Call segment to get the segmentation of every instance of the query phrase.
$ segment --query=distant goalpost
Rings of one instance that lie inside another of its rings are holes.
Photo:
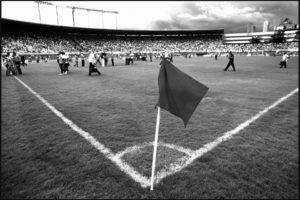
[[[96,9],[83,8],[72,6],[64,6],[56,5],[52,3],[44,1],[34,1],[37,5],[39,20],[40,23],[44,23],[45,19],[42,18],[49,17],[56,18],[56,25],[67,25],[75,27],[101,28],[106,29],[108,28],[113,29],[118,29],[118,16],[119,12],[117,11],[100,10]]]

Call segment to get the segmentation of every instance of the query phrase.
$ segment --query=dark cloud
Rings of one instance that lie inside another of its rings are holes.
[[[239,7],[245,7],[247,6],[255,8],[256,11],[261,13],[264,14],[273,14],[273,18],[269,21],[273,21],[274,25],[279,23],[282,18],[288,18],[292,19],[295,23],[299,24],[298,18],[299,6],[299,2],[297,1],[270,1],[266,2],[262,1],[256,2],[247,1],[245,2],[236,2],[236,6]]]
[[[234,9],[239,9],[246,12],[241,14],[241,16],[227,17],[222,17],[222,13],[210,12],[210,9],[213,10],[215,6],[220,8],[222,2],[209,2],[214,6],[196,5],[200,2],[188,2],[183,5],[181,10],[175,13],[171,14],[171,20],[161,20],[155,21],[150,24],[150,29],[166,29],[170,30],[187,29],[212,29],[225,28],[225,33],[236,32],[246,32],[246,27],[248,23],[253,23],[256,27],[256,31],[262,31],[262,25],[264,20],[268,19],[271,23],[271,27],[278,24],[282,18],[289,18],[293,20],[293,22],[298,24],[298,11],[299,3],[295,1],[291,2],[292,1],[275,2],[277,1],[261,1],[257,2],[249,1],[245,1],[241,2],[237,1],[235,2],[224,2],[227,3],[231,3]],[[180,17],[180,14],[187,14],[191,17]],[[200,14],[203,18],[196,19]],[[251,16],[249,17],[245,17],[246,14]]]
[[[224,28],[226,33],[246,32],[247,28],[247,24],[251,22],[252,21],[240,22],[233,22],[229,20],[223,19],[219,20],[217,20],[212,22],[210,21],[206,21],[202,20],[200,23],[199,20],[191,20],[188,22],[178,21],[174,20],[170,21],[166,21],[162,20],[153,22],[154,29],[161,30],[179,30],[200,29],[215,29]],[[257,27],[256,31],[261,31],[259,27],[255,24],[253,24]],[[216,24],[220,24],[217,27]]]
[[[208,14],[208,10],[204,9],[203,7],[195,6],[195,2],[190,2],[183,4],[184,5],[182,11],[182,12],[187,13],[188,13],[193,16],[196,16],[200,14],[206,14],[206,15]]]

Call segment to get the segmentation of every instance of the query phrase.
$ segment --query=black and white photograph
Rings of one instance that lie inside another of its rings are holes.
[[[1,1],[1,199],[299,199],[299,1]]]

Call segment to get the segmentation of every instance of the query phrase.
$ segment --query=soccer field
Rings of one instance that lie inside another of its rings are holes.
[[[207,94],[198,106],[185,129],[181,119],[161,109],[161,116],[156,168],[157,181],[152,192],[149,188],[156,118],[155,106],[158,100],[158,87],[159,59],[153,62],[135,61],[134,65],[125,66],[123,60],[116,60],[116,67],[99,68],[101,76],[94,74],[88,77],[88,66],[75,68],[71,63],[69,75],[58,76],[59,68],[57,62],[39,63],[31,63],[26,67],[22,67],[23,75],[17,77],[20,81],[12,77],[6,77],[3,68],[1,76],[2,90],[1,103],[2,108],[1,119],[1,194],[3,198],[297,198],[299,185],[298,162],[298,119],[299,109],[297,92],[264,114],[226,141],[222,142],[214,148],[185,165],[179,162],[183,158],[189,158],[198,153],[203,146],[217,139],[267,108],[279,99],[298,88],[298,57],[292,57],[288,62],[287,69],[279,69],[279,57],[238,57],[234,58],[237,71],[223,71],[228,61],[227,57],[220,57],[217,61],[210,57],[174,58],[174,65],[187,74],[209,87]],[[28,90],[22,83],[29,87],[55,109],[61,113],[63,117],[49,109],[37,96]],[[173,172],[167,171],[175,165],[180,169]],[[61,119],[72,120],[69,124]],[[79,133],[90,134],[84,137]]]

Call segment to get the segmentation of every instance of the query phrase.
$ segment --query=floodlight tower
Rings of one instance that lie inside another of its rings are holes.
[[[72,13],[73,27],[75,27],[75,19],[74,14],[76,10],[83,10],[87,12],[88,14],[88,25],[90,28],[90,11],[101,13],[102,17],[102,28],[104,28],[104,13],[111,13],[116,15],[116,30],[118,26],[117,23],[117,15],[120,13],[117,11],[113,11],[101,10],[85,8],[78,7],[72,6],[65,6],[55,5],[51,3],[44,1],[34,1],[38,6],[39,20],[41,24],[41,17],[40,8],[40,4],[50,5],[51,6],[55,6],[56,8],[57,25],[59,25],[58,15],[58,11],[57,8],[59,7],[63,7],[67,8],[72,9]]]
[[[35,4],[36,2],[38,6],[39,20],[41,24],[41,20],[40,7],[40,3],[42,2],[38,1],[35,1]]]
[[[75,9],[76,8],[72,7],[72,15],[73,23],[73,27],[75,27],[75,23],[74,16]]]

